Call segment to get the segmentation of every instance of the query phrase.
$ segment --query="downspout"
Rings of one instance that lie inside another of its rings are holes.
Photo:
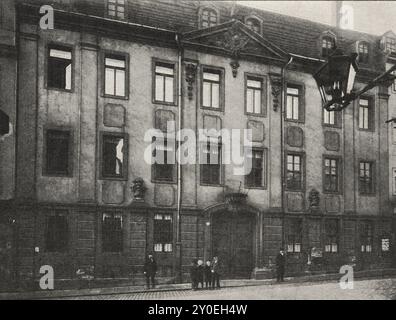
[[[178,48],[178,67],[177,92],[178,102],[178,119],[177,142],[177,198],[176,239],[176,260],[177,265],[176,269],[177,273],[177,282],[182,282],[182,268],[181,245],[181,217],[182,195],[182,168],[180,160],[181,158],[181,140],[182,118],[183,117],[182,110],[183,110],[182,105],[182,59],[184,51],[180,40],[180,36],[176,33],[175,38]]]
[[[293,56],[290,56],[290,58],[286,64],[282,67],[281,72],[282,89],[281,92],[281,110],[280,114],[281,126],[281,145],[280,143],[281,149],[281,206],[283,218],[282,221],[282,246],[284,246],[284,239],[285,221],[284,217],[285,209],[285,184],[286,186],[285,177],[285,164],[284,135],[285,137],[284,130],[284,124],[286,104],[287,100],[286,93],[286,71],[287,67],[291,64],[293,60]]]

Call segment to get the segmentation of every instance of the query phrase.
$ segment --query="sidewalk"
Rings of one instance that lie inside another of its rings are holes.
[[[129,293],[139,293],[148,291],[144,286],[124,286],[122,287],[96,288],[88,289],[57,290],[45,291],[24,292],[0,293],[0,300],[30,300],[63,297],[90,296]],[[289,277],[285,278],[285,284],[292,284],[308,282],[312,282],[335,281],[340,279],[342,275],[340,274],[321,274],[319,275],[311,275],[295,277]],[[256,280],[252,279],[237,279],[233,280],[221,280],[222,287],[242,287],[251,286],[270,285],[277,282],[273,279]],[[359,271],[354,274],[355,278],[375,278],[396,277],[396,269],[383,269],[379,270],[375,270]],[[183,283],[181,284],[165,284],[159,285],[154,289],[150,289],[151,292],[159,292],[181,290],[187,290],[191,289],[191,283]]]

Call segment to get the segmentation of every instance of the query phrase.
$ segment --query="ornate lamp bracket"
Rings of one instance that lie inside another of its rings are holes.
[[[195,82],[196,78],[196,75],[197,67],[195,64],[191,63],[187,63],[185,66],[186,77],[185,79],[187,83],[188,97],[189,101],[193,99],[193,86]]]
[[[271,89],[273,104],[273,109],[276,113],[278,109],[280,104],[280,97],[282,89],[282,78],[280,74],[269,74],[271,85]]]

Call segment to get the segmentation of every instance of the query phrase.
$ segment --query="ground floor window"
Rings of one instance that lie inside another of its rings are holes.
[[[383,236],[381,239],[381,250],[383,253],[390,252],[390,238],[386,236]]]
[[[46,252],[63,252],[67,250],[69,233],[68,230],[68,223],[66,213],[55,213],[54,215],[50,215],[47,217],[46,236],[45,240],[46,246]]]
[[[302,242],[302,221],[303,220],[294,218],[292,219],[287,220],[286,227],[286,234],[287,252],[292,253],[297,253],[301,252]]]
[[[154,219],[154,252],[172,252],[173,248],[172,246],[173,240],[173,220],[171,214],[155,214]]]
[[[102,248],[103,252],[122,252],[123,247],[123,243],[122,238],[123,240],[122,225],[122,215],[118,213],[104,213],[102,223]]]
[[[360,231],[360,246],[361,252],[365,252],[368,253],[372,252],[373,234],[373,223],[370,221],[363,221],[365,222],[361,222]]]
[[[338,251],[338,233],[339,235],[338,221],[335,219],[330,219],[326,221],[325,222],[325,252],[333,253],[337,253]]]

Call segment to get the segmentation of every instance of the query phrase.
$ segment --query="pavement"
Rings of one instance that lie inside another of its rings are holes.
[[[310,275],[285,278],[285,283],[278,285],[274,279],[255,280],[251,279],[221,280],[222,290],[208,290],[192,291],[190,283],[174,284],[167,284],[159,285],[154,289],[146,290],[144,286],[130,286],[84,289],[60,290],[47,290],[28,292],[18,292],[0,293],[0,300],[22,300],[26,299],[30,300],[41,299],[59,299],[63,298],[70,299],[111,299],[119,297],[121,299],[135,298],[150,299],[159,299],[163,296],[173,299],[191,297],[197,297],[198,300],[202,294],[204,299],[223,299],[220,294],[226,290],[230,293],[236,292],[235,298],[241,299],[240,292],[247,290],[247,294],[242,297],[248,297],[250,292],[256,292],[255,287],[259,287],[266,290],[269,288],[275,289],[279,286],[282,288],[304,288],[304,286],[310,287],[319,283],[332,283],[333,286],[339,286],[338,282],[342,275],[340,274],[323,274],[319,275]],[[374,278],[378,281],[382,279],[387,279],[391,281],[390,288],[394,285],[393,279],[396,279],[396,269],[383,269],[360,272],[355,272],[355,279],[362,278]],[[387,281],[384,285],[388,285]]]

